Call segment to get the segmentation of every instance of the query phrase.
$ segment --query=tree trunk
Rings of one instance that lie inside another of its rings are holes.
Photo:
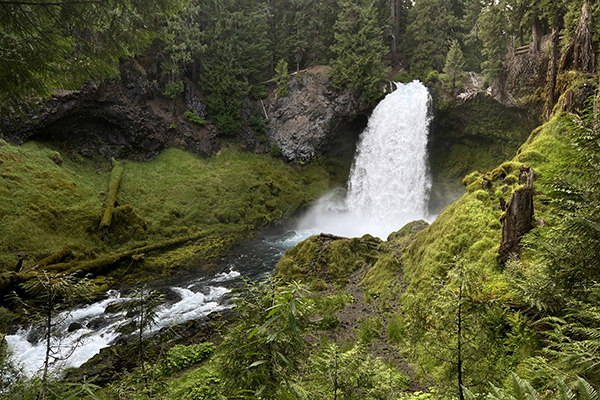
[[[390,0],[390,19],[393,25],[390,27],[391,39],[391,64],[393,69],[397,63],[397,52],[396,31],[397,19],[396,15],[397,9],[395,6],[396,1],[400,0]]]
[[[51,341],[52,319],[52,307],[48,306],[46,318],[46,350],[44,362],[44,367],[42,379],[42,387],[41,400],[46,400],[47,384],[47,378],[49,366],[51,349]]]
[[[192,75],[192,81],[194,84],[198,84],[199,76],[199,64],[197,56],[194,53],[193,56]]]
[[[462,354],[462,313],[461,315],[462,307],[462,282],[459,291],[459,299],[457,321],[457,363],[459,398],[460,400],[464,400],[463,386],[462,365],[463,361]]]
[[[504,263],[509,259],[512,254],[520,254],[521,250],[520,242],[523,235],[530,231],[532,227],[532,220],[534,212],[533,203],[533,183],[534,173],[533,168],[524,165],[521,169],[520,183],[525,183],[525,186],[516,190],[507,205],[506,213],[501,216],[500,219],[502,226],[502,241],[498,251],[501,259]]]
[[[532,41],[530,46],[530,52],[534,54],[538,53],[540,51],[541,39],[543,35],[543,32],[540,21],[536,18],[534,17],[532,24]]]
[[[555,90],[557,73],[558,65],[558,50],[559,40],[558,27],[554,27],[552,34],[552,42],[551,57],[548,74],[548,87],[546,107],[546,120],[549,120],[553,110],[555,103]]]
[[[588,4],[588,0],[583,0],[579,19],[577,27],[570,42],[565,51],[560,63],[560,70],[571,68],[586,73],[594,73],[596,65],[596,57],[593,46],[592,37],[592,15]]]

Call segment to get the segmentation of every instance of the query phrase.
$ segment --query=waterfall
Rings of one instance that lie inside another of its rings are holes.
[[[386,96],[375,108],[360,139],[348,182],[348,190],[345,197],[338,189],[320,199],[301,222],[298,228],[312,234],[324,232],[353,237],[369,233],[385,240],[390,233],[401,228],[404,224],[417,219],[427,218],[427,212],[431,181],[428,169],[427,150],[428,132],[430,117],[428,108],[430,97],[426,88],[418,80],[407,84],[395,83],[396,90]]]

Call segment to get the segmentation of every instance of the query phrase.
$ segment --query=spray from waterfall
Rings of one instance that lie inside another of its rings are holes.
[[[431,181],[428,169],[427,146],[429,125],[431,118],[429,111],[430,97],[426,87],[417,81],[406,84],[395,84],[396,90],[389,94],[378,104],[368,122],[367,127],[361,135],[348,182],[347,194],[343,189],[337,189],[325,195],[315,203],[298,225],[298,232],[306,236],[323,232],[352,237],[361,236],[367,233],[385,240],[390,233],[397,230],[410,221],[427,218],[428,201],[431,188]]]

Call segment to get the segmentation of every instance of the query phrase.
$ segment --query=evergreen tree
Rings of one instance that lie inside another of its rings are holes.
[[[277,84],[277,97],[283,97],[287,95],[288,91],[287,85],[289,81],[290,77],[288,70],[288,65],[286,61],[282,59],[277,63],[275,70],[275,74],[274,79]]]
[[[485,78],[487,84],[491,84],[503,71],[503,63],[506,57],[508,50],[506,32],[505,28],[507,25],[506,15],[501,4],[496,4],[492,0],[492,4],[488,4],[482,11],[479,17],[478,23],[480,30],[480,34],[483,44],[482,54],[486,60],[482,63],[482,68]]]
[[[331,48],[337,58],[332,63],[333,70],[332,77],[335,87],[341,87],[347,85],[362,93],[366,101],[376,101],[382,94],[380,86],[387,72],[381,61],[386,51],[386,47],[382,39],[383,29],[376,18],[377,12],[374,0],[340,0],[341,11],[335,26],[335,43]]]
[[[79,278],[72,274],[58,276],[50,274],[46,271],[40,271],[34,273],[30,279],[20,285],[29,298],[25,301],[13,292],[13,298],[17,303],[22,305],[27,313],[31,314],[34,320],[40,321],[43,325],[44,330],[45,352],[42,376],[38,398],[45,400],[49,383],[49,370],[51,365],[61,358],[55,353],[56,346],[52,341],[52,337],[55,333],[55,328],[67,319],[68,315],[64,314],[62,318],[56,319],[59,312],[67,306],[90,298],[96,286],[87,278]]]
[[[457,75],[458,76],[461,74],[465,61],[459,42],[455,40],[452,45],[448,53],[446,58],[446,62],[444,68],[444,72],[452,77],[452,89],[456,88],[455,87]]]
[[[36,102],[39,97],[48,97],[58,88],[76,89],[86,80],[118,73],[118,59],[138,53],[157,36],[154,21],[158,14],[171,14],[181,7],[181,0],[164,0],[149,2],[126,0],[92,1],[38,0],[33,2],[0,2],[0,113],[5,113]]]
[[[407,28],[407,45],[409,49],[410,67],[413,75],[424,77],[430,69],[440,70],[444,67],[446,56],[452,42],[460,36],[460,21],[462,17],[462,2],[455,0],[421,0],[416,2],[410,13],[410,23]]]
[[[502,327],[503,312],[488,295],[484,293],[481,273],[463,264],[462,260],[456,260],[447,273],[440,281],[431,283],[430,287],[417,292],[409,289],[403,296],[406,316],[407,338],[407,348],[414,352],[415,358],[430,380],[450,394],[457,396],[462,400],[465,396],[463,388],[473,388],[493,380],[508,366],[503,358],[502,340],[503,332],[498,328]]]

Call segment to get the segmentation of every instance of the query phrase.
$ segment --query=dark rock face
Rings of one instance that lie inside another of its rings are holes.
[[[515,191],[511,199],[506,206],[506,213],[500,217],[502,228],[502,241],[498,251],[503,262],[507,262],[512,254],[521,254],[521,249],[520,242],[523,235],[530,231],[533,226],[532,221],[534,213],[533,196],[533,183],[534,173],[533,169],[528,166],[521,167],[520,181],[524,181],[525,186]]]
[[[308,162],[318,153],[322,153],[330,147],[330,141],[341,126],[359,116],[367,114],[371,111],[371,105],[362,102],[361,97],[350,89],[339,90],[334,88],[329,80],[321,73],[313,73],[309,72],[292,78],[288,85],[289,91],[287,96],[280,98],[274,98],[266,104],[266,110],[270,121],[268,127],[268,139],[271,144],[278,143],[283,159],[287,162]]]
[[[121,79],[117,83],[106,80],[99,82],[89,82],[77,91],[62,91],[45,103],[36,115],[32,114],[14,121],[7,119],[0,120],[0,130],[5,138],[14,143],[23,143],[29,140],[58,142],[86,157],[125,158],[144,160],[153,158],[164,148],[170,146],[179,147],[206,156],[211,154],[214,149],[220,146],[214,129],[198,128],[181,117],[185,110],[194,109],[200,117],[204,115],[204,106],[198,89],[186,79],[185,103],[181,99],[172,100],[155,96],[158,90],[156,84],[150,81],[145,71],[134,59],[121,66]]]

